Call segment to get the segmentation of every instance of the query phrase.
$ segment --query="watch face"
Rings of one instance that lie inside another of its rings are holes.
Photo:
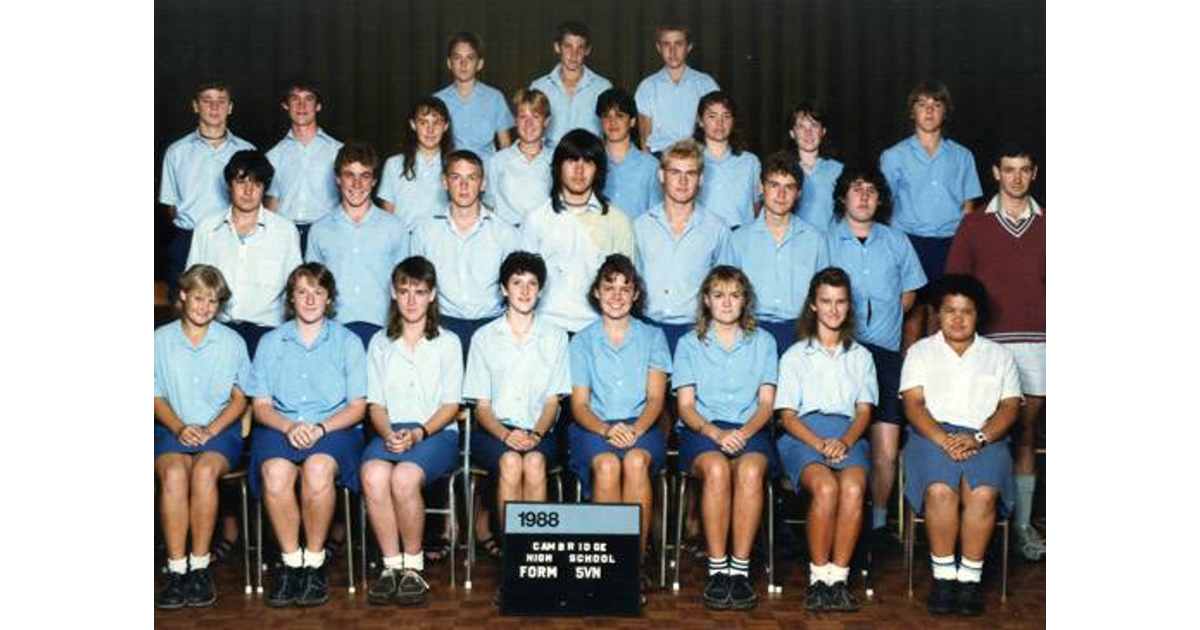
[[[982,444],[986,444],[987,440],[986,435],[981,431],[977,431],[974,436],[975,440]]]

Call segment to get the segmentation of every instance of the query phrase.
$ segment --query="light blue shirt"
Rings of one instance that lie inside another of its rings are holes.
[[[504,95],[498,90],[480,81],[476,81],[472,94],[465,99],[459,97],[454,83],[433,94],[445,103],[451,118],[455,149],[469,149],[484,159],[495,153],[494,139],[497,133],[508,130],[514,126],[514,120]]]
[[[793,409],[802,417],[813,412],[845,416],[852,419],[856,416],[855,405],[859,403],[877,404],[879,395],[877,378],[873,358],[868,350],[854,341],[848,351],[839,343],[832,354],[811,339],[796,342],[785,352],[780,361],[778,386],[775,404],[775,409]]]
[[[651,152],[661,151],[675,141],[691,137],[697,116],[697,109],[701,98],[710,92],[720,90],[719,85],[710,75],[686,66],[678,84],[671,80],[668,71],[665,67],[643,79],[636,89],[635,100],[639,114],[652,118],[652,128],[649,138],[645,139],[647,147]]]
[[[812,173],[804,173],[804,179],[799,201],[797,215],[823,233],[827,232],[832,228],[834,221],[834,195],[837,181],[845,166],[839,161],[819,157]]]
[[[308,261],[322,263],[333,273],[338,288],[338,298],[336,304],[337,320],[343,322],[366,322],[380,326],[386,325],[391,293],[391,277],[394,266],[409,256],[409,234],[402,220],[372,205],[359,223],[352,221],[340,203],[336,209],[314,224],[310,232],[306,256]]]
[[[278,213],[298,224],[312,223],[329,213],[341,201],[334,171],[334,165],[337,154],[343,144],[318,128],[316,136],[306,145],[298,142],[291,131],[266,154],[275,171],[270,188],[265,194],[280,201]]]
[[[653,205],[662,201],[663,195],[657,175],[660,161],[632,144],[621,162],[614,161],[609,153],[604,193],[613,205],[620,207],[631,221],[637,218]]]
[[[164,154],[158,202],[175,207],[177,214],[173,224],[182,229],[191,230],[204,218],[220,214],[230,206],[228,186],[224,180],[223,170],[235,152],[243,150],[255,150],[255,146],[228,131],[226,140],[217,148],[213,148],[202,138],[197,130],[172,143]]]
[[[777,382],[778,358],[775,340],[769,333],[760,330],[749,334],[739,331],[732,349],[726,349],[717,339],[711,327],[703,344],[694,331],[681,336],[676,349],[672,382],[675,390],[688,386],[695,387],[696,411],[710,422],[718,420],[743,425],[752,417],[758,407],[759,390],[763,384],[773,385]]]
[[[403,173],[404,154],[389,157],[385,162],[377,191],[377,197],[395,206],[395,214],[403,220],[410,230],[422,219],[434,215],[449,202],[442,178],[443,165],[440,153],[436,154],[429,162],[417,150],[412,179],[406,178]]]
[[[238,334],[218,322],[211,322],[205,335],[198,346],[193,346],[184,333],[181,322],[177,320],[156,329],[154,333],[154,398],[164,398],[184,424],[202,426],[209,424],[229,404],[233,387],[246,388],[250,378],[250,361],[244,341]]]
[[[735,156],[730,148],[721,159],[714,158],[707,149],[703,152],[705,162],[703,176],[704,180],[697,199],[706,209],[722,219],[732,229],[754,221],[754,205],[759,196],[757,188],[760,178],[761,167],[759,159],[752,153],[744,151]]]
[[[630,317],[630,325],[620,346],[614,345],[603,329],[603,322],[598,320],[579,332],[570,342],[570,372],[573,387],[585,387],[590,389],[590,407],[595,415],[605,421],[622,420],[639,417],[646,406],[648,377],[651,370],[669,374],[673,368],[665,335],[661,329]]]
[[[913,291],[925,285],[927,280],[915,251],[906,235],[883,224],[874,223],[865,243],[860,242],[852,233],[847,221],[839,221],[826,235],[831,265],[842,268],[850,276],[859,340],[892,351],[899,351],[904,316],[901,295],[904,291]]]
[[[928,156],[914,135],[888,148],[880,155],[880,168],[892,192],[894,213],[891,225],[904,233],[924,237],[952,238],[962,218],[963,205],[966,201],[983,196],[974,159],[970,151],[961,145],[947,138],[942,139],[932,157]]]
[[[237,234],[231,222],[232,207],[223,215],[211,215],[197,224],[187,259],[186,268],[198,263],[210,264],[220,270],[233,294],[221,316],[221,321],[244,321],[271,327],[279,325],[283,320],[286,281],[291,272],[302,263],[299,244],[299,234],[292,222],[260,206],[256,228],[243,238]]]
[[[365,355],[361,339],[341,324],[326,320],[310,348],[305,346],[294,319],[263,335],[256,351],[250,388],[246,393],[254,398],[271,398],[274,409],[289,420],[314,424],[321,422],[345,408],[353,400],[365,398],[367,391],[367,375]]]
[[[829,265],[829,252],[824,236],[816,228],[792,215],[782,241],[777,243],[766,223],[766,210],[757,219],[732,234],[733,262],[749,277],[757,298],[757,316],[765,321],[778,322],[793,320],[798,317],[806,299],[811,279],[815,273]]]
[[[464,233],[460,234],[449,214],[448,207],[443,207],[438,213],[419,222],[413,230],[411,244],[411,254],[425,257],[434,265],[438,276],[438,299],[442,315],[459,319],[473,320],[493,318],[503,312],[504,304],[499,282],[499,267],[509,253],[516,250],[519,237],[515,229],[497,218],[491,211],[483,210],[480,219]]]
[[[497,418],[505,425],[528,430],[534,428],[547,400],[570,394],[567,332],[539,317],[535,317],[533,328],[519,341],[512,331],[506,317],[499,317],[476,331],[471,339],[463,387],[463,398],[473,401],[489,400]]]
[[[452,332],[440,327],[438,336],[431,340],[421,337],[412,351],[407,348],[402,338],[389,339],[386,330],[380,330],[372,337],[367,350],[367,402],[385,407],[390,423],[415,422],[424,423],[432,417],[442,405],[459,403],[461,399],[463,376],[462,352],[459,338]],[[457,422],[450,422],[445,428],[450,431],[458,431]]]
[[[697,203],[680,237],[676,239],[672,232],[661,202],[634,221],[636,265],[646,284],[646,317],[657,322],[673,324],[687,324],[695,321],[698,292],[704,278],[713,266],[733,263],[730,229],[720,219],[708,213]]]
[[[534,80],[529,87],[543,92],[549,100],[551,117],[546,136],[551,148],[568,132],[577,128],[586,129],[599,137],[601,133],[600,121],[595,112],[595,106],[599,95],[612,87],[611,82],[584,66],[582,77],[575,87],[573,95],[568,95],[561,77],[561,64],[557,64],[550,73]]]
[[[545,146],[531,161],[526,159],[515,142],[511,146],[493,155],[488,161],[485,169],[486,185],[484,192],[485,203],[492,207],[499,217],[513,226],[521,226],[529,212],[548,201],[552,181],[551,174],[552,150]]]

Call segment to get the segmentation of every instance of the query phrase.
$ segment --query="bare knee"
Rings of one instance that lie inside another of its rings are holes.
[[[959,498],[957,492],[948,485],[941,483],[935,483],[927,486],[925,501],[928,510],[930,508],[937,510],[957,510]]]
[[[375,460],[363,465],[360,472],[363,490],[364,494],[370,498],[377,500],[385,498],[385,493],[390,491],[389,483],[392,466],[386,462]]]
[[[731,473],[729,463],[724,457],[713,457],[699,465],[699,471],[703,479],[706,490],[714,490],[723,489],[728,490],[731,482]]]
[[[544,456],[539,452],[529,452],[524,455],[522,465],[522,473],[526,482],[535,484],[544,482],[546,478],[546,461]]]
[[[628,451],[625,455],[622,464],[624,474],[630,477],[639,479],[648,477],[650,467],[652,463],[652,457],[645,451],[639,448]]]
[[[404,499],[409,499],[420,496],[422,489],[424,476],[422,471],[418,466],[401,464],[395,467],[392,477],[392,485],[393,491],[396,497]]]
[[[310,496],[322,495],[332,490],[334,483],[334,478],[337,468],[336,462],[331,457],[315,455],[308,458],[303,465],[303,491]]]
[[[988,487],[978,487],[968,492],[964,497],[965,508],[966,512],[975,516],[987,516],[995,514],[998,493],[994,488]]]
[[[266,495],[274,497],[286,496],[294,491],[295,465],[288,461],[281,459],[271,459],[264,463],[261,469],[263,490]]]
[[[521,454],[513,451],[506,451],[499,459],[498,466],[501,483],[512,484],[520,483],[522,478],[523,462]]]
[[[820,514],[828,516],[833,514],[836,510],[838,503],[839,492],[837,483],[831,475],[817,480],[812,484],[811,491],[812,508]]]
[[[592,468],[593,474],[598,484],[607,485],[613,485],[619,482],[621,471],[621,463],[613,453],[605,453],[596,456],[592,462]]]

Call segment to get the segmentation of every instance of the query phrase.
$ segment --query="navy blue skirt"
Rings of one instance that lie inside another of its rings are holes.
[[[869,474],[870,468],[869,446],[865,439],[859,438],[850,448],[845,459],[838,463],[831,463],[815,449],[794,437],[789,433],[784,433],[777,441],[778,452],[781,460],[781,465],[797,493],[801,492],[800,476],[805,468],[811,464],[816,463],[833,470],[843,470],[853,467],[863,468]],[[803,423],[820,438],[841,438],[852,421],[848,416],[825,414],[818,412],[812,412],[802,418]]]
[[[665,464],[665,439],[661,430],[657,425],[653,425],[628,448],[620,448],[610,445],[603,437],[585,429],[573,422],[568,428],[568,439],[569,449],[568,466],[580,481],[585,499],[592,500],[592,470],[591,465],[596,456],[605,453],[613,453],[620,459],[633,448],[645,450],[651,457],[650,477],[662,470]],[[631,426],[637,419],[636,418],[622,421]],[[612,421],[605,424],[613,425],[621,421]]]
[[[962,462],[954,462],[942,448],[910,428],[908,440],[903,454],[905,470],[905,495],[917,512],[922,513],[926,490],[933,483],[944,483],[957,493],[960,489],[960,480],[965,476],[969,489],[985,485],[999,490],[998,514],[1012,513],[1016,495],[1008,438],[989,443],[974,456]],[[942,428],[951,433],[974,433],[975,429],[942,423]]]
[[[694,461],[698,456],[711,451],[720,453],[731,460],[748,453],[762,453],[768,459],[768,473],[771,478],[778,477],[780,471],[777,453],[769,437],[770,429],[768,424],[749,438],[745,448],[738,455],[730,456],[721,451],[717,443],[683,425],[679,430],[679,471],[690,472]],[[736,429],[743,425],[724,421],[714,421],[713,423],[722,430]]]
[[[250,489],[257,498],[262,496],[261,465],[269,459],[282,458],[299,465],[309,457],[316,454],[325,454],[334,458],[338,467],[338,485],[358,493],[360,486],[359,465],[363,447],[363,434],[359,425],[347,429],[330,432],[309,449],[296,449],[289,443],[285,434],[273,429],[259,425],[252,433],[251,443],[249,479]]]
[[[498,475],[499,458],[505,453],[512,450],[504,443],[482,428],[476,427],[473,431],[471,437],[472,441],[470,459],[476,465],[487,470],[493,475]],[[546,461],[547,472],[558,464],[558,441],[557,428],[553,428],[543,438],[531,452],[536,451],[542,453]],[[505,426],[510,429],[514,428]]]
[[[214,452],[224,456],[231,470],[239,464],[243,446],[243,439],[241,433],[241,420],[233,423],[220,433],[201,446],[184,446],[173,433],[160,424],[156,422],[154,426],[154,434],[155,438],[154,451],[155,460],[162,454],[172,453],[179,453],[193,455],[204,452]]]
[[[427,437],[412,448],[402,453],[395,453],[387,450],[382,437],[378,436],[372,438],[361,457],[363,465],[372,460],[380,460],[396,463],[406,462],[415,464],[421,468],[425,476],[425,485],[438,480],[453,470],[458,462],[458,432],[444,429]],[[416,428],[420,423],[412,422],[391,424],[392,431]]]

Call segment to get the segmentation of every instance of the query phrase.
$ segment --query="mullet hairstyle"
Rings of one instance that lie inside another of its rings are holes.
[[[892,200],[890,188],[881,172],[876,167],[863,167],[856,165],[847,165],[837,180],[833,194],[834,200],[833,214],[837,221],[844,221],[846,212],[845,199],[850,187],[857,181],[861,181],[873,184],[878,192],[878,204],[872,222],[890,225],[892,210]]]
[[[222,311],[231,297],[232,293],[220,270],[214,266],[200,263],[192,265],[180,276],[178,288],[180,295],[201,289],[205,289],[213,291],[218,302],[218,314]],[[177,303],[182,311],[182,298],[177,296]]]
[[[630,136],[632,147],[636,150],[640,143],[640,133],[636,123],[638,119],[638,110],[634,98],[621,88],[614,87],[606,90],[597,97],[595,112],[597,118],[604,118],[611,110],[615,109],[619,112],[628,115],[635,124],[631,125]]]
[[[482,43],[479,37],[471,31],[459,31],[454,34],[448,39],[446,51],[447,59],[453,55],[454,48],[460,43],[469,45],[473,50],[479,59],[483,59],[484,56]]]
[[[740,155],[744,149],[744,144],[741,139],[737,124],[738,118],[734,101],[731,94],[717,90],[705,94],[700,100],[697,108],[696,121],[694,125],[693,138],[699,143],[703,145],[706,140],[703,125],[701,121],[706,109],[713,105],[723,105],[729,112],[733,120],[728,141],[733,155]]]
[[[412,182],[416,177],[417,154],[419,150],[419,138],[415,128],[417,119],[429,114],[440,116],[446,122],[446,128],[439,144],[440,156],[444,165],[447,157],[454,149],[452,122],[446,105],[439,97],[427,96],[418,99],[413,106],[412,111],[408,119],[411,124],[404,127],[404,142],[401,148],[401,153],[403,157],[402,178]]]
[[[391,284],[393,291],[405,285],[422,284],[432,291],[437,289],[436,267],[427,259],[421,256],[409,256],[394,267],[391,277]],[[426,340],[433,340],[439,335],[440,317],[440,308],[436,294],[427,307],[423,334]],[[395,297],[390,301],[386,332],[388,339],[393,340],[399,339],[403,331],[403,323]]]
[[[632,261],[624,254],[617,253],[608,255],[602,264],[587,294],[589,303],[598,314],[604,314],[599,300],[596,296],[600,289],[602,282],[614,280],[616,276],[623,276],[627,283],[633,285],[636,295],[629,315],[639,319],[643,316],[645,300],[645,288],[643,280],[637,272],[636,267]]]
[[[820,286],[827,286],[846,289],[848,307],[845,321],[838,330],[838,339],[844,350],[849,350],[853,343],[857,327],[850,277],[843,269],[836,267],[826,267],[815,274],[811,279],[807,296],[801,311],[796,330],[796,339],[802,341],[817,338],[818,322],[815,310],[817,292]]]
[[[741,269],[728,265],[718,265],[710,270],[703,282],[698,293],[696,322],[695,329],[699,339],[704,343],[712,316],[704,301],[704,297],[720,283],[733,283],[738,284],[746,297],[738,323],[740,328],[747,333],[753,333],[757,328],[757,321],[754,315],[756,307],[756,296],[752,285],[749,279]]]
[[[828,135],[828,114],[816,99],[804,99],[797,103],[792,109],[786,120],[785,140],[788,151],[795,155],[799,155],[799,147],[798,142],[791,134],[799,120],[803,118],[810,118],[821,125],[826,132],[826,139]],[[827,147],[827,141],[823,137],[818,148],[818,157],[828,157],[831,153]]]
[[[318,286],[326,290],[329,301],[324,310],[324,318],[331,319],[337,315],[335,306],[338,295],[335,278],[332,272],[322,264],[317,262],[307,262],[296,267],[289,275],[285,289],[285,320],[293,320],[296,316],[296,311],[293,302],[293,292],[302,278],[307,278]]]
[[[954,108],[948,87],[942,82],[938,80],[926,80],[913,87],[908,96],[906,103],[906,119],[911,120],[913,107],[920,98],[927,97],[939,102],[944,106],[943,127],[951,121]]]
[[[554,150],[551,167],[552,183],[550,194],[552,209],[556,214],[563,212],[567,207],[563,197],[563,180],[561,172],[563,166],[567,161],[583,160],[592,163],[595,167],[595,174],[591,185],[592,193],[601,204],[601,215],[606,215],[609,209],[609,202],[603,191],[606,181],[608,160],[603,141],[587,129],[575,129],[562,136]]]

